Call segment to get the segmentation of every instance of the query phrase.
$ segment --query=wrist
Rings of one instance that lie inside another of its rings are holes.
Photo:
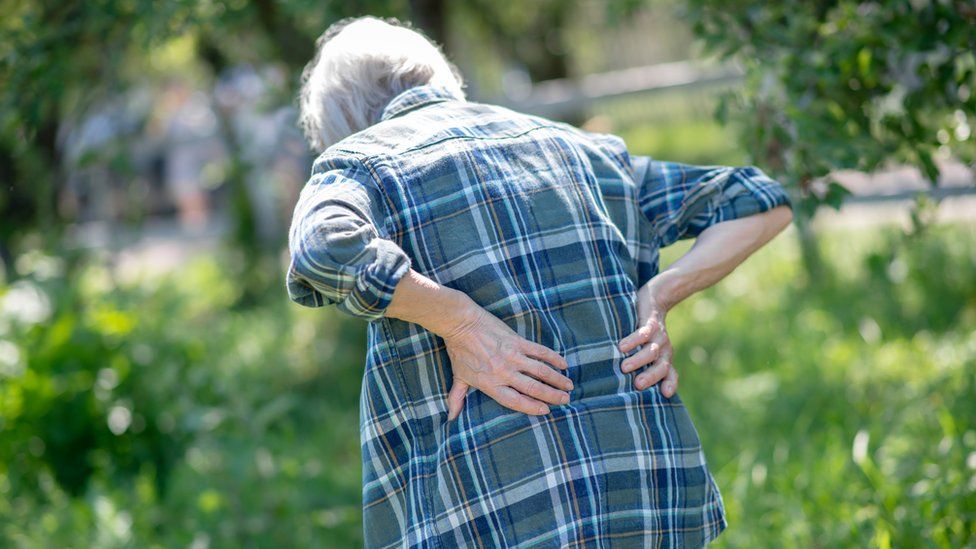
[[[676,278],[676,273],[669,271],[664,271],[655,276],[648,281],[645,286],[646,292],[646,297],[657,309],[667,312],[680,301],[676,296],[678,286]]]
[[[446,340],[454,339],[470,332],[475,325],[479,323],[482,316],[485,312],[479,305],[463,292],[445,287],[447,291],[447,298],[441,310],[431,318],[424,327],[430,331]]]

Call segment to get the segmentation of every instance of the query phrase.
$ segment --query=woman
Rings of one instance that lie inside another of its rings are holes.
[[[334,304],[344,313],[368,320],[368,346],[360,405],[365,543],[368,547],[541,546],[700,546],[715,538],[726,526],[722,500],[704,459],[698,435],[676,391],[678,378],[665,325],[666,312],[693,293],[715,283],[790,223],[792,203],[784,188],[755,168],[696,167],[629,154],[621,139],[466,99],[457,70],[428,39],[396,21],[366,18],[340,21],[325,32],[303,76],[300,122],[319,155],[296,206],[290,232],[289,297],[300,304],[314,307]],[[690,252],[659,273],[658,250],[680,239],[698,237]]]

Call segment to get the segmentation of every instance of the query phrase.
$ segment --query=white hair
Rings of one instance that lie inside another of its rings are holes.
[[[316,42],[317,53],[303,70],[299,102],[299,124],[311,146],[319,152],[345,137],[362,130],[378,122],[384,108],[394,96],[412,87],[429,84],[446,88],[464,99],[464,82],[456,66],[445,57],[439,46],[411,27],[393,18],[382,19],[370,16],[340,20],[329,27]]]

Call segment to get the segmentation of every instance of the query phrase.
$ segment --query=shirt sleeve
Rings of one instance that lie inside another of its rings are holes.
[[[666,247],[678,240],[696,237],[707,228],[720,222],[744,217],[766,211],[781,205],[794,206],[786,188],[755,167],[698,166],[655,160],[649,157],[633,155],[631,159],[639,194],[638,198],[640,209],[650,223],[653,238],[659,247]]]
[[[387,217],[381,192],[362,163],[355,159],[331,159],[320,157],[313,168],[311,177],[302,190],[295,208],[289,232],[290,263],[286,279],[287,292],[292,301],[307,307],[318,307],[334,304],[343,313],[368,320],[380,319],[392,300],[395,287],[411,266],[410,258],[389,236],[385,228]]]

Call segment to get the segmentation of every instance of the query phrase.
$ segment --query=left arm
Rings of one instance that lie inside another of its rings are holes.
[[[621,370],[626,373],[651,365],[635,378],[635,387],[642,390],[663,380],[663,396],[671,397],[677,388],[677,373],[671,363],[672,349],[665,325],[665,316],[670,309],[694,293],[713,285],[730,273],[749,256],[783,230],[793,220],[792,202],[784,187],[754,167],[697,166],[652,160],[648,157],[634,157],[642,212],[651,224],[651,237],[657,247],[664,247],[680,239],[696,238],[692,248],[667,268],[646,281],[638,291],[638,329],[620,341],[617,346],[625,353],[640,347],[636,353],[622,361]]]
[[[747,258],[787,227],[793,219],[792,209],[786,205],[780,205],[764,212],[715,224],[702,231],[688,251],[664,270],[647,282],[642,289],[650,293],[665,310],[669,310],[693,294],[713,285],[728,275]]]

